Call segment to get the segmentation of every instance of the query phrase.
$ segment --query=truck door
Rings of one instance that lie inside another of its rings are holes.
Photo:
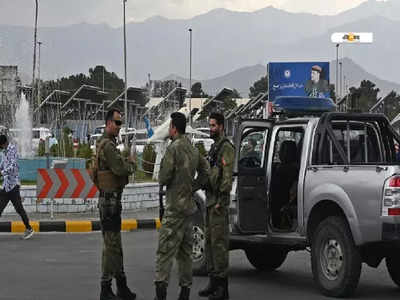
[[[267,153],[270,129],[273,124],[269,121],[263,121],[246,121],[242,123],[237,134],[235,144],[236,157],[234,171],[238,176],[237,180],[238,226],[243,233],[266,233],[267,211],[266,169]]]

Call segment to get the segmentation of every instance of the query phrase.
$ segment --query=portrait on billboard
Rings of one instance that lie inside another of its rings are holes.
[[[285,96],[292,96],[316,98],[330,98],[329,81],[329,62],[315,62],[270,62],[268,66],[269,92],[269,96],[272,102],[276,97]]]
[[[305,84],[305,90],[306,94],[308,97],[317,98],[321,98],[325,97],[326,93],[329,93],[329,84],[327,80],[323,78],[323,68],[318,65],[313,65],[311,68],[310,74],[310,78]]]

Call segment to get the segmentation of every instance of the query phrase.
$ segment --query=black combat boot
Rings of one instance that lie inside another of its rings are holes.
[[[121,278],[116,278],[117,288],[117,296],[121,298],[123,300],[135,300],[136,298],[136,294],[134,293],[128,288],[126,280],[126,277],[119,277]]]
[[[203,289],[198,292],[198,295],[201,297],[207,297],[213,293],[215,291],[216,287],[215,282],[215,278],[213,276],[209,276],[209,281],[207,286]]]
[[[116,296],[115,295],[112,290],[111,286],[111,282],[103,282],[102,281],[101,286],[100,300],[122,300]]]
[[[227,278],[216,278],[216,288],[214,292],[210,295],[208,299],[211,300],[225,300],[229,299],[228,286],[228,282]]]
[[[190,288],[188,287],[181,287],[181,288],[178,300],[189,300],[190,290]]]
[[[156,296],[154,300],[166,300],[167,289],[167,285],[163,282],[155,282],[156,288]]]

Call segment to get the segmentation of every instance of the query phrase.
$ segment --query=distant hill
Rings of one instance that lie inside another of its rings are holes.
[[[127,23],[127,45],[128,81],[130,85],[141,86],[147,79],[147,74],[151,73],[151,78],[163,78],[169,74],[177,74],[185,77],[189,72],[189,39],[188,28],[193,28],[193,55],[192,74],[199,78],[220,78],[223,83],[225,75],[244,66],[265,65],[270,61],[294,61],[331,60],[335,58],[335,47],[330,41],[330,34],[337,31],[369,31],[374,33],[374,43],[370,45],[348,45],[340,47],[340,55],[352,59],[366,70],[382,79],[400,82],[398,75],[400,64],[398,50],[400,46],[400,36],[397,31],[400,26],[400,0],[382,1],[369,0],[355,8],[334,16],[320,16],[307,13],[291,13],[270,6],[253,12],[235,12],[224,9],[216,9],[204,14],[188,19],[172,20],[157,16],[141,22]],[[121,28],[113,28],[104,24],[87,24],[83,23],[64,27],[40,27],[38,33],[38,39],[43,42],[41,49],[41,77],[47,79],[81,73],[87,73],[89,68],[99,64],[104,64],[108,70],[115,72],[121,77],[123,73],[123,36]],[[0,25],[0,65],[19,65],[19,71],[28,74],[32,74],[32,28],[28,27]],[[246,86],[253,78],[249,78],[241,85]]]
[[[248,97],[249,91],[249,87],[253,85],[253,83],[262,77],[266,75],[267,71],[266,67],[262,65],[255,65],[241,68],[222,76],[207,80],[197,80],[192,78],[192,84],[199,81],[202,83],[202,87],[205,92],[210,95],[214,95],[220,90],[224,87],[235,88],[239,92],[242,97]],[[162,80],[167,80],[172,79],[182,83],[183,86],[189,86],[189,79],[185,78],[175,75],[171,74]]]
[[[238,90],[242,97],[248,97],[249,92],[249,88],[256,81],[267,74],[267,68],[263,65],[256,65],[238,69],[223,76],[217,77],[213,79],[205,80],[192,79],[192,84],[199,81],[202,83],[203,90],[210,95],[215,95],[222,87],[234,88]],[[349,58],[345,58],[338,61],[342,63],[342,74],[346,76],[346,86],[349,88],[353,86],[358,87],[362,80],[369,80],[376,84],[376,85],[380,90],[379,96],[384,96],[393,90],[400,94],[400,84],[383,80],[368,72]],[[172,74],[162,79],[165,80],[176,80],[185,86],[189,86],[189,79]],[[330,82],[335,84],[336,76],[336,59],[330,62]],[[343,88],[345,85],[342,78]]]
[[[372,74],[368,72],[349,58],[345,58],[338,61],[342,63],[343,68],[342,70],[343,74],[346,74],[347,87],[349,88],[353,86],[359,87],[362,80],[369,80],[374,83],[380,90],[378,97],[384,97],[393,90],[399,94],[400,94],[400,84],[394,82],[383,80]],[[335,83],[336,77],[336,61],[332,61],[330,65],[330,78],[331,83]]]

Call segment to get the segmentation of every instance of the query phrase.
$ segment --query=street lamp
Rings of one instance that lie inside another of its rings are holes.
[[[38,16],[38,0],[35,0],[35,16],[34,35],[34,42],[33,65],[32,84],[32,89],[31,94],[32,92],[31,101],[31,105],[33,105],[35,80],[35,76],[36,60],[36,53],[37,35],[37,26],[38,20],[37,22]]]
[[[337,43],[336,46],[336,81],[335,90],[336,98],[339,94],[338,83],[338,73],[339,69],[338,62],[338,57],[339,45],[341,44]]]
[[[339,89],[340,99],[343,95],[342,90],[343,92],[343,88],[342,73],[343,75],[342,68],[342,62],[339,62],[339,73],[340,77],[339,82]]]
[[[41,48],[42,42],[38,41],[37,43],[39,47],[38,64],[38,90],[37,101],[38,109],[37,120],[37,124],[40,125],[41,119],[39,107],[40,107],[41,99],[41,93],[40,70],[40,64],[41,52]]]
[[[128,118],[127,99],[127,67],[126,60],[127,62],[126,45],[126,1],[128,0],[122,0],[123,2],[123,18],[124,26],[123,24],[124,44],[124,78],[125,82],[124,89],[125,89],[124,94],[124,105],[125,123],[125,128],[127,133],[128,131]],[[128,146],[128,142],[127,144],[128,139],[126,137],[125,141],[125,145],[126,149]]]
[[[192,126],[192,118],[191,114],[192,108],[191,110],[192,94],[192,57],[192,30],[193,29],[189,28],[190,40],[190,66],[189,83],[189,97],[190,95],[189,102],[189,125]]]

